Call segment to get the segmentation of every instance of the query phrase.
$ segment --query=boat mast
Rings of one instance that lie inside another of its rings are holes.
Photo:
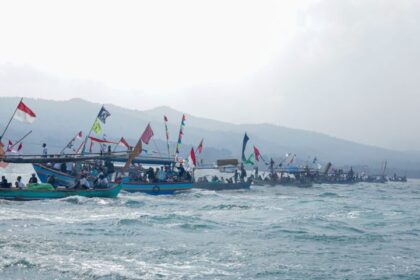
[[[85,154],[85,151],[86,147],[89,137],[90,136],[92,132],[96,121],[97,121],[98,117],[99,116],[96,116],[94,121],[88,134],[86,135],[84,143],[81,154],[83,154],[81,155]],[[103,105],[102,105],[101,109],[105,106]]]
[[[15,110],[8,122],[8,123],[5,128],[1,136],[0,137],[0,143],[3,138],[6,132],[10,125],[10,124],[14,117],[18,109],[19,104],[23,101],[23,98],[21,98],[18,104],[18,106],[16,106]]]

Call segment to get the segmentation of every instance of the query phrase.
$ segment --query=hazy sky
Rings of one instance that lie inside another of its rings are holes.
[[[0,1],[0,76],[9,87],[0,86],[2,96],[15,95],[60,99],[72,97],[80,97],[99,102],[110,102],[127,107],[141,109],[167,105],[196,115],[239,123],[252,122],[266,122],[317,131],[360,142],[398,149],[420,149],[420,130],[416,123],[420,116],[420,1],[400,0],[391,1],[379,0],[248,1],[242,0],[178,1]],[[59,83],[63,90],[53,93],[47,90],[49,83]],[[22,84],[30,84],[34,90],[29,92]],[[80,92],[74,84],[84,88]]]

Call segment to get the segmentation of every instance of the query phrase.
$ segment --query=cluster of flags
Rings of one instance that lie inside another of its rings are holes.
[[[69,143],[65,148],[69,148],[78,153],[82,150],[82,154],[89,139],[90,141],[89,152],[92,152],[95,143],[99,143],[101,146],[101,151],[105,150],[107,144],[115,145],[114,152],[118,145],[119,146],[129,149],[133,148],[132,147],[123,136],[118,142],[114,141],[107,140],[105,134],[100,138],[91,136],[91,132],[93,132],[97,135],[101,134],[103,130],[101,124],[106,124],[106,119],[112,115],[104,106],[102,106],[92,126],[91,131],[77,150],[73,150],[74,143],[76,140],[82,138],[82,132],[80,132],[74,137],[72,139]]]
[[[12,119],[16,119],[22,122],[28,123],[32,123],[36,120],[36,115],[33,110],[32,110],[24,103],[22,98],[18,104],[13,114],[0,137],[0,156],[4,156],[8,152],[16,153],[20,153],[23,148],[22,140],[31,133],[31,131],[14,144],[10,139],[7,146],[6,151],[4,151],[4,145],[1,140],[2,140],[12,120]],[[4,168],[9,165],[0,159],[0,168]],[[16,145],[18,145],[16,149]]]
[[[16,150],[15,148],[15,145],[13,144],[11,140],[10,141],[9,139],[7,148],[6,152],[19,153],[20,153],[23,147],[23,144],[21,143],[20,142],[18,146]]]
[[[265,163],[265,161],[260,152],[258,148],[254,145],[253,148],[254,152],[250,154],[251,155],[247,158],[246,159],[245,153],[247,144],[250,139],[247,134],[246,132],[243,139],[242,152],[242,161],[243,163],[252,165],[254,164],[253,159],[255,158],[256,162],[260,160],[260,157]]]
[[[69,149],[73,149],[74,151],[74,145],[76,140],[80,139],[84,136],[83,135],[82,131],[79,131],[69,142],[66,146],[65,148]]]
[[[22,150],[23,146],[22,142],[18,141],[18,142],[14,144],[10,139],[8,143],[6,151],[3,150],[4,145],[1,142],[1,140],[6,132],[9,126],[12,119],[15,119],[25,123],[32,123],[36,120],[36,115],[33,110],[30,109],[23,101],[23,99],[21,99],[17,106],[13,115],[6,127],[1,137],[0,136],[0,144],[2,151],[2,155],[6,152],[18,153]],[[16,149],[16,145],[18,145],[17,147]],[[29,135],[28,133],[26,136]]]
[[[166,115],[164,115],[165,132],[166,137],[167,147],[168,156],[170,156],[169,138],[168,122],[168,119]]]
[[[127,171],[132,161],[143,151],[142,144],[142,143],[149,144],[149,143],[151,139],[154,135],[154,133],[149,123],[135,146],[132,151],[123,169],[123,172]]]
[[[187,160],[190,166],[193,167],[197,166],[197,164],[196,151],[199,154],[201,154],[203,150],[203,145],[204,139],[202,139],[198,146],[196,150],[193,149],[195,148],[191,148],[191,150],[189,156]]]
[[[108,117],[112,115],[110,113],[108,110],[107,111],[103,105],[101,109],[102,110],[100,110],[96,119],[92,127],[92,131],[93,131],[98,135],[102,133],[102,130],[101,123],[105,124]]]
[[[178,156],[179,152],[179,148],[182,143],[182,138],[184,133],[183,129],[184,130],[186,118],[185,113],[182,117],[178,139],[176,147],[176,152],[175,152]]]

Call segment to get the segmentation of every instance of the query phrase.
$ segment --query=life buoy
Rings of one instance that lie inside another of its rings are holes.
[[[152,192],[156,194],[158,194],[160,191],[160,187],[159,186],[155,186],[152,188]]]

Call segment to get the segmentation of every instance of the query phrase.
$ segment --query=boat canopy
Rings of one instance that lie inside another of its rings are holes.
[[[240,162],[236,159],[220,159],[222,160],[217,160],[217,166],[225,166],[230,165],[237,166],[239,163]]]
[[[113,152],[115,153],[99,154],[100,153],[92,154],[93,153],[83,155],[79,154],[52,154],[47,156],[37,155],[9,155],[1,157],[0,158],[1,161],[9,163],[19,163],[23,164],[27,163],[31,164],[38,163],[56,163],[75,162],[79,162],[95,160],[107,160],[115,162],[126,162],[129,154],[126,152]],[[150,164],[165,165],[173,163],[174,159],[166,157],[154,157],[141,155],[137,157],[133,160],[133,163]]]

